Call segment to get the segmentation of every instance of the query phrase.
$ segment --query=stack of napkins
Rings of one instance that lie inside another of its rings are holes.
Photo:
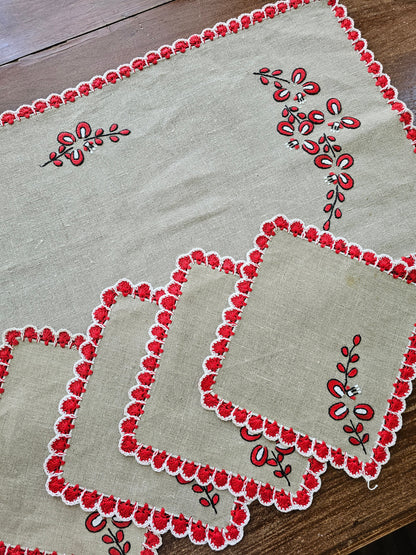
[[[166,531],[217,551],[239,542],[249,518],[249,504],[254,500],[281,512],[308,509],[328,463],[354,478],[363,477],[371,490],[394,444],[416,369],[416,297],[414,167],[416,131],[410,114],[339,1],[290,1],[274,3],[167,46],[80,85],[1,115],[0,146],[4,156],[1,234],[3,238],[0,325],[5,334],[0,351],[0,555],[156,553]]]

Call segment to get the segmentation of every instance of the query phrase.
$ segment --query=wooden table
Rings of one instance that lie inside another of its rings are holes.
[[[94,1],[0,0],[0,110],[13,109],[54,92],[58,93],[145,53],[210,26],[261,6],[261,0],[108,0]],[[313,506],[305,512],[280,514],[273,508],[267,508],[254,503],[251,507],[251,521],[245,529],[245,537],[239,545],[227,551],[241,555],[265,553],[304,554],[346,554],[416,520],[416,397],[414,393],[409,399],[402,430],[398,434],[400,446],[392,448],[390,461],[381,474],[376,491],[369,492],[365,481],[348,478],[344,473],[330,468],[323,478],[322,488],[315,496]],[[410,0],[343,0],[350,14],[399,92],[399,97],[416,112],[416,1]],[[182,555],[211,553],[208,547],[195,547],[187,539],[177,540],[166,534],[160,555],[173,554]]]

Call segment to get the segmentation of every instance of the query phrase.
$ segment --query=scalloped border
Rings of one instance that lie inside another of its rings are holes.
[[[343,238],[336,238],[329,232],[321,231],[314,226],[307,226],[300,220],[288,220],[284,215],[278,215],[273,219],[265,222],[261,228],[262,232],[254,239],[255,248],[248,253],[247,262],[242,269],[243,277],[235,286],[236,293],[229,298],[229,306],[223,311],[223,321],[217,329],[217,339],[211,343],[211,355],[204,360],[204,375],[200,381],[201,402],[204,408],[215,411],[218,417],[224,420],[232,420],[237,427],[247,426],[252,433],[262,433],[268,440],[279,441],[288,446],[294,446],[301,455],[314,457],[321,462],[329,461],[337,470],[342,468],[352,477],[363,477],[369,482],[377,477],[383,464],[389,460],[389,448],[396,443],[396,433],[402,427],[401,414],[406,408],[405,400],[412,391],[412,381],[416,376],[416,330],[413,330],[388,402],[389,407],[384,417],[384,424],[378,433],[379,437],[375,444],[370,462],[365,463],[356,456],[351,456],[340,448],[336,449],[322,441],[293,430],[222,399],[212,391],[216,376],[228,349],[228,345],[234,332],[234,328],[242,317],[242,313],[270,238],[278,232],[283,231],[322,247],[375,267],[397,279],[416,284],[416,266],[409,267],[404,261],[396,261],[387,255],[378,255],[371,250],[364,250],[357,244],[348,242]]]
[[[70,445],[71,431],[90,376],[93,372],[94,359],[97,355],[96,350],[111,309],[118,295],[138,297],[142,302],[157,302],[165,293],[163,289],[154,290],[146,281],[134,286],[129,280],[123,279],[101,293],[101,304],[93,310],[93,324],[88,328],[87,335],[88,339],[79,346],[81,358],[74,366],[75,377],[67,383],[67,395],[63,397],[59,405],[60,416],[55,424],[55,434],[48,446],[50,453],[44,464],[44,469],[47,476],[46,489],[50,495],[60,497],[65,504],[70,505],[79,504],[84,511],[96,510],[104,517],[117,516],[120,520],[131,521],[140,528],[149,528],[154,534],[165,534],[168,530],[176,537],[189,536],[190,541],[196,545],[208,544],[211,549],[218,551],[239,542],[243,536],[243,529],[250,517],[246,500],[241,497],[236,499],[230,515],[230,523],[226,528],[210,527],[199,521],[166,512],[164,508],[159,509],[128,500],[124,500],[86,489],[68,482],[63,477],[66,452]]]
[[[107,71],[103,76],[97,75],[86,82],[81,82],[74,88],[65,89],[61,94],[51,94],[45,99],[37,99],[32,104],[22,105],[16,110],[8,110],[0,114],[0,126],[11,125],[16,121],[41,113],[50,108],[58,108],[63,104],[75,101],[78,97],[87,96],[94,91],[124,78],[128,78],[133,73],[156,64],[163,59],[169,59],[173,56],[203,46],[206,42],[223,37],[229,34],[234,34],[266,19],[270,19],[289,10],[321,0],[287,0],[280,2],[266,4],[261,8],[217,24],[212,28],[206,28],[199,34],[193,34],[187,39],[178,39],[171,45],[162,45],[157,51],[148,51],[143,58],[135,58],[128,64],[124,64],[115,69]],[[383,71],[382,64],[375,59],[372,51],[367,48],[367,42],[361,35],[360,31],[354,27],[354,20],[348,16],[346,7],[337,0],[328,0],[327,3],[341,27],[367,67],[367,71],[375,78],[375,84],[392,109],[397,113],[407,137],[413,145],[416,154],[416,129],[412,112],[407,107],[405,103],[399,100],[397,89],[391,85],[390,77]]]
[[[0,348],[0,397],[3,395],[5,390],[3,386],[8,373],[9,364],[13,357],[13,350],[21,341],[36,342],[36,343],[43,342],[46,346],[50,345],[54,347],[60,346],[62,348],[74,348],[79,349],[81,345],[86,339],[85,335],[79,334],[75,335],[66,330],[62,329],[56,332],[51,327],[45,327],[39,330],[33,326],[27,326],[23,328],[12,328],[5,331],[3,335],[3,342]],[[36,548],[31,548],[23,547],[19,544],[13,545],[0,540],[0,555],[58,555],[58,551],[43,551]]]
[[[120,422],[119,430],[121,435],[119,446],[120,452],[127,456],[134,456],[138,464],[151,465],[156,472],[164,471],[173,476],[179,476],[185,480],[194,480],[203,487],[211,483],[219,490],[227,489],[232,495],[242,496],[250,502],[257,500],[263,505],[268,506],[273,504],[281,512],[306,509],[311,505],[314,493],[320,489],[321,482],[319,477],[326,469],[326,465],[312,457],[305,464],[305,473],[298,491],[294,495],[286,491],[244,476],[185,459],[178,455],[155,449],[151,446],[138,443],[135,433],[142,415],[145,411],[146,403],[151,394],[151,387],[156,375],[163,349],[178,299],[182,293],[182,286],[187,280],[187,276],[193,264],[204,265],[216,270],[242,277],[243,262],[236,262],[231,258],[222,258],[215,252],[206,253],[200,249],[196,249],[178,258],[176,267],[171,276],[171,280],[165,288],[166,293],[160,296],[158,303],[161,308],[155,318],[155,323],[149,331],[150,339],[146,346],[147,353],[140,362],[140,370],[136,377],[136,385],[129,390],[130,401],[125,408],[125,416]]]

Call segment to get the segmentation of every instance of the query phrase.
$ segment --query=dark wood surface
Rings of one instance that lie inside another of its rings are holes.
[[[134,0],[89,2],[84,0],[60,1],[0,0],[0,112],[61,91],[115,67],[160,46],[202,30],[219,22],[262,6],[261,0]],[[408,399],[408,408],[403,419],[403,428],[398,435],[399,445],[391,449],[391,460],[382,471],[375,491],[369,491],[364,480],[355,480],[331,468],[323,476],[321,489],[315,496],[313,506],[305,512],[280,514],[273,508],[262,507],[256,503],[251,505],[251,521],[245,529],[245,538],[236,546],[225,551],[242,555],[266,553],[303,554],[347,554],[407,524],[416,520],[416,394]],[[350,15],[399,91],[399,96],[415,113],[416,109],[416,0],[344,0]],[[211,553],[208,547],[195,547],[187,539],[177,540],[167,534],[159,555],[175,554],[182,555]]]

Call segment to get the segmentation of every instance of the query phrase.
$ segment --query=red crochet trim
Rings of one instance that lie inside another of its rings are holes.
[[[64,476],[65,455],[70,445],[71,431],[75,426],[77,412],[82,400],[89,378],[93,373],[94,360],[97,355],[97,347],[102,336],[101,334],[110,316],[112,306],[116,303],[119,296],[130,296],[144,302],[157,302],[161,297],[165,298],[165,291],[161,289],[155,290],[147,283],[133,285],[130,281],[123,279],[101,293],[101,303],[93,312],[93,323],[89,328],[87,334],[88,338],[79,348],[82,358],[75,364],[74,371],[75,377],[67,383],[67,395],[61,400],[59,408],[61,416],[55,423],[55,436],[49,444],[50,454],[43,465],[47,476],[46,489],[50,495],[60,497],[65,504],[70,505],[79,504],[84,511],[98,511],[102,517],[115,517],[126,522],[131,521],[140,528],[148,528],[155,534],[163,534],[169,531],[176,537],[184,537],[188,535],[191,542],[197,545],[208,544],[214,550],[221,550],[240,541],[243,535],[243,529],[249,519],[249,513],[246,501],[243,497],[237,497],[230,515],[230,524],[225,528],[212,528],[200,521],[195,521],[182,515],[177,516],[167,512],[164,508],[158,509],[145,504],[122,499],[87,489],[67,482]],[[140,410],[141,402],[135,402],[135,409]]]
[[[169,59],[176,54],[183,53],[190,49],[200,48],[207,42],[241,31],[266,19],[271,19],[280,14],[318,0],[286,0],[278,2],[267,4],[260,9],[255,10],[248,14],[243,14],[236,18],[229,19],[226,23],[220,22],[212,28],[206,28],[199,34],[192,35],[187,39],[178,39],[171,45],[163,45],[156,51],[148,51],[143,58],[135,58],[128,64],[121,65],[117,69],[108,71],[102,76],[94,76],[87,82],[81,82],[74,88],[65,89],[61,94],[51,94],[45,99],[37,99],[30,105],[22,105],[16,111],[10,110],[0,113],[0,126],[13,123],[17,120],[30,117],[51,108],[58,108],[63,104],[75,101],[78,97],[87,96],[96,90],[128,77],[133,73],[156,64],[163,59]],[[397,112],[407,137],[415,147],[416,153],[416,128],[413,124],[413,115],[404,102],[398,100],[397,89],[391,85],[390,77],[382,71],[382,65],[374,59],[374,53],[367,48],[367,41],[361,37],[360,31],[354,27],[354,22],[347,14],[347,9],[337,0],[329,0],[328,4],[343,29],[366,65],[369,73],[373,75],[376,85],[393,110]]]
[[[86,338],[83,334],[73,335],[66,330],[55,331],[51,328],[47,327],[39,329],[33,326],[28,326],[24,328],[13,328],[5,331],[3,338],[3,343],[0,347],[0,397],[5,394],[4,383],[9,373],[9,366],[10,362],[13,358],[13,350],[21,342],[25,341],[38,343],[42,342],[47,345],[64,348],[74,348],[79,349],[80,345],[85,342]],[[57,555],[56,551],[47,551],[23,547],[20,545],[12,545],[0,540],[0,555]]]
[[[148,354],[142,358],[139,372],[136,378],[137,384],[129,392],[130,401],[125,408],[126,417],[120,421],[120,452],[127,456],[135,456],[137,463],[144,465],[151,465],[154,470],[159,471],[163,470],[170,474],[179,477],[184,483],[194,480],[202,487],[212,484],[219,489],[228,489],[232,495],[242,495],[250,501],[257,499],[262,504],[268,506],[274,504],[278,510],[285,512],[296,509],[305,509],[310,506],[314,492],[320,488],[320,475],[327,469],[325,465],[311,457],[308,463],[308,467],[299,490],[294,494],[268,483],[264,484],[253,479],[197,462],[188,460],[180,456],[158,450],[149,445],[138,443],[135,433],[142,415],[145,411],[147,399],[151,397],[151,388],[157,374],[157,370],[177,301],[181,294],[183,284],[187,281],[187,276],[193,264],[204,265],[216,270],[241,276],[242,262],[237,263],[229,258],[221,259],[217,253],[206,253],[200,248],[178,258],[176,267],[166,288],[166,294],[160,297],[158,303],[161,309],[156,316],[156,322],[149,332],[151,337],[146,347]]]
[[[328,461],[336,468],[342,468],[352,477],[363,477],[367,480],[376,479],[382,466],[389,460],[389,447],[396,443],[396,432],[402,427],[401,414],[405,409],[405,400],[412,391],[412,381],[416,376],[416,330],[412,332],[402,365],[393,386],[393,393],[388,402],[389,407],[384,416],[384,424],[378,433],[379,437],[372,451],[372,457],[370,462],[365,463],[356,456],[352,457],[339,448],[335,449],[323,442],[296,431],[289,429],[220,398],[212,389],[218,372],[226,355],[226,351],[251,289],[264,253],[271,237],[280,232],[290,233],[301,240],[306,240],[369,265],[375,266],[395,279],[401,279],[409,283],[416,284],[416,266],[409,268],[403,261],[395,261],[387,255],[378,255],[370,250],[365,250],[356,244],[348,243],[344,238],[336,238],[329,232],[319,230],[313,226],[307,226],[300,220],[289,220],[284,216],[280,215],[262,225],[262,231],[255,239],[255,248],[247,254],[247,262],[242,269],[243,278],[236,284],[236,294],[230,297],[230,304],[223,314],[223,322],[217,330],[217,339],[211,344],[211,354],[204,362],[204,376],[200,379],[201,402],[206,409],[215,411],[222,420],[231,420],[239,427],[246,426],[251,433],[262,433],[268,440],[279,441],[285,445],[292,446],[302,455],[312,455],[321,462]],[[222,346],[222,351],[218,352],[218,345]]]

